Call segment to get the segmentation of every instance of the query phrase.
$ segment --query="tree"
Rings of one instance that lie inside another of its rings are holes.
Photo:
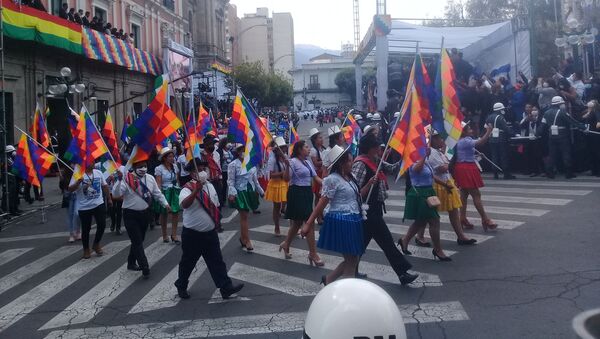
[[[289,106],[292,100],[293,96],[293,89],[292,85],[288,79],[286,79],[284,75],[280,73],[271,73],[266,75],[268,87],[267,93],[263,101],[263,106],[273,107],[284,106]]]
[[[352,102],[355,103],[356,101],[356,92],[355,69],[353,68],[346,68],[336,75],[336,77],[334,81],[340,92],[347,94],[351,97]],[[371,77],[375,76],[375,69],[369,69],[363,70],[362,81],[362,85],[366,84],[366,81]]]
[[[288,106],[292,100],[293,94],[293,89],[290,81],[286,79],[284,75],[280,73],[275,73],[265,72],[260,62],[243,63],[235,67],[232,75],[237,87],[241,89],[246,97],[256,103],[263,107],[267,107]],[[227,81],[226,85],[233,93],[233,81]]]

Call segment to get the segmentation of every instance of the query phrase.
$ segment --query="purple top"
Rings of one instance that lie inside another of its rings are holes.
[[[311,160],[307,159],[308,160],[302,161],[297,158],[291,158],[290,161],[289,174],[290,172],[290,181],[289,185],[304,186],[312,186],[312,178],[317,174]]]
[[[475,162],[475,146],[476,140],[469,136],[459,140],[456,147],[457,151],[457,162]]]

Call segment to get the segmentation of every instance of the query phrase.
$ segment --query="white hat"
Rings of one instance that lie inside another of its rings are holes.
[[[467,126],[470,122],[471,121],[462,121],[461,123],[461,127],[463,128]]]
[[[551,101],[551,105],[558,105],[563,104],[565,103],[563,98],[560,96],[554,96]]]
[[[160,161],[162,161],[163,157],[170,153],[174,153],[172,149],[169,147],[165,147],[161,149],[158,159]]]
[[[8,153],[10,153],[16,151],[15,147],[12,145],[7,145],[5,148],[5,152]]]
[[[311,138],[315,135],[321,132],[316,128],[312,128],[311,130],[310,128],[309,134],[309,138]]]
[[[341,133],[341,129],[336,125],[335,126],[329,127],[328,130],[328,136],[331,136],[338,133]]]
[[[328,163],[327,167],[329,168],[333,167],[333,166],[349,148],[350,146],[346,147],[345,149],[338,145],[336,145],[330,149],[327,154]]]
[[[234,143],[233,146],[233,148],[231,149],[236,150],[241,147],[244,147],[244,144],[240,143]]]
[[[381,115],[378,113],[374,113],[376,114],[373,114],[372,120],[376,121],[380,121],[381,119]]]
[[[493,105],[493,111],[497,111],[504,110],[505,108],[505,107],[502,103],[498,102]]]
[[[366,125],[363,129],[363,133],[365,134],[369,133],[367,132],[373,128],[374,127],[370,125]]]
[[[372,119],[373,118],[373,114],[371,113],[367,113],[366,119],[367,118],[368,119]]]
[[[280,147],[287,146],[287,145],[283,137],[279,136],[277,137],[276,137],[274,141],[276,146]]]
[[[362,120],[362,116],[359,114],[355,114],[354,116],[355,120]]]
[[[400,112],[395,112],[393,116],[395,117],[393,118],[397,118],[400,117],[401,112],[400,114]]]
[[[309,337],[314,339],[377,338],[383,334],[385,338],[407,339],[406,331],[402,316],[394,300],[382,288],[371,282],[360,279],[350,278],[336,281],[323,288],[313,300],[307,313],[304,325],[305,338]]]

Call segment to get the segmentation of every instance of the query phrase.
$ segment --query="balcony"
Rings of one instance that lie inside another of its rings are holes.
[[[175,1],[173,0],[163,0],[163,6],[171,10],[171,11],[175,11]]]
[[[320,83],[309,83],[308,86],[308,90],[320,90],[321,88]]]

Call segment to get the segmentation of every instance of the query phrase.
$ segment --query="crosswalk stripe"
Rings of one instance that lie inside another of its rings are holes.
[[[524,222],[519,221],[505,220],[493,218],[493,221],[498,224],[498,228],[503,229],[513,229],[520,226],[524,224]],[[398,219],[403,219],[404,211],[387,211],[383,218]],[[450,223],[448,215],[440,215],[440,221],[443,223]],[[478,219],[478,217],[472,216],[467,216],[470,218]],[[406,221],[410,223],[412,221],[408,220]]]
[[[0,333],[63,290],[68,287],[125,248],[129,243],[129,241],[110,242],[104,249],[106,253],[102,256],[86,260],[79,260],[70,267],[55,275],[0,309]]]
[[[79,339],[90,338],[105,339],[120,338],[124,339],[135,338],[162,338],[166,336],[184,339],[188,338],[209,337],[240,336],[258,335],[262,334],[292,332],[299,332],[303,330],[306,316],[306,312],[291,312],[289,313],[277,313],[219,318],[186,320],[167,322],[125,325],[106,327],[92,327],[80,329],[59,330],[49,333],[46,339]],[[456,301],[447,302],[398,305],[405,324],[428,323],[454,321],[467,321],[469,317],[460,302]]]
[[[255,267],[239,263],[234,263],[229,270],[228,275],[232,278],[264,287],[287,294],[300,297],[307,296],[314,296],[321,290],[320,285],[316,282],[276,272]]]
[[[177,295],[175,288],[172,284],[177,280],[178,274],[178,265],[176,265],[166,276],[162,278],[160,282],[153,287],[151,291],[146,294],[128,313],[137,313],[172,307],[173,307],[178,303],[180,299]],[[191,287],[197,281],[207,268],[203,259],[201,258],[198,262],[195,269],[192,273],[189,279],[189,286]],[[235,231],[226,231],[219,234],[219,239],[221,248],[224,248],[237,232]]]
[[[208,304],[228,303],[233,302],[246,301],[250,301],[253,300],[247,297],[239,296],[235,294],[230,297],[230,299],[223,299],[220,293],[220,290],[217,288],[214,292],[209,301],[208,300]]]
[[[395,284],[399,283],[398,277],[389,265],[383,265],[362,261],[360,262],[360,271],[368,275],[368,278]],[[265,242],[253,240],[254,253],[273,258],[283,260],[283,253],[278,251],[280,246]],[[419,274],[419,278],[412,284],[408,287],[414,287],[431,286],[429,287],[443,286],[439,276],[427,273],[415,272]],[[337,256],[320,253],[319,255],[325,264],[324,268],[330,270],[334,270],[344,259]],[[288,261],[300,264],[308,264],[307,256],[309,251],[293,248],[291,252],[293,256]]]
[[[409,227],[408,225],[388,224],[388,227],[393,234],[404,235],[408,231]],[[477,240],[478,243],[482,243],[488,240],[493,238],[493,236],[490,236],[473,233],[465,233],[465,237]],[[450,241],[455,242],[457,238],[456,234],[452,231],[440,230],[440,236],[441,240]]]
[[[554,187],[552,186],[561,187],[572,187],[595,188],[600,188],[600,182],[587,182],[565,181],[555,181],[551,180],[543,181],[529,181],[515,180],[511,180],[503,181],[500,180],[496,181],[487,181],[485,185],[494,186],[526,186],[549,187]]]
[[[499,187],[491,187],[488,186],[480,188],[480,190],[485,193],[511,193],[516,194],[520,196],[533,194],[536,195],[560,195],[583,196],[589,194],[593,191],[589,190],[580,190],[558,189],[532,188]],[[390,196],[405,196],[404,190],[390,190],[388,192]],[[485,201],[487,194],[483,194],[481,198]]]
[[[41,258],[24,266],[13,272],[4,276],[0,280],[0,294],[1,294],[8,290],[32,277],[52,265],[81,250],[80,246],[64,246]]]
[[[11,242],[20,241],[32,240],[49,238],[60,237],[67,237],[69,236],[69,232],[55,232],[51,233],[37,234],[35,235],[21,236],[6,238],[0,238],[0,243],[7,243]]]
[[[133,283],[141,277],[140,272],[127,271],[127,263],[125,263],[99,283],[93,287],[87,292],[40,328],[40,330],[44,330],[69,325],[84,323],[89,321]],[[147,257],[150,267],[171,251],[175,247],[162,243],[162,237],[146,248]]]
[[[4,251],[0,253],[0,265],[3,265],[11,261],[28,252],[34,248],[16,248],[14,249],[9,249]]]
[[[566,205],[573,201],[572,199],[543,198],[535,197],[513,196],[505,196],[484,194],[482,197],[483,201],[496,202],[511,203],[532,204],[541,205],[562,206]],[[473,197],[469,197],[471,201]]]
[[[485,209],[487,213],[504,214],[511,215],[530,216],[534,216],[539,217],[551,211],[547,210],[529,208],[523,209],[525,208],[506,207],[492,206],[487,206],[486,204]],[[405,201],[403,200],[390,199],[385,202],[386,206],[405,207]],[[467,211],[472,212],[477,212],[476,208],[471,203],[467,207]]]
[[[412,257],[434,260],[431,251],[417,246],[409,245],[408,248],[412,253]],[[264,225],[258,227],[252,228],[251,231],[263,233],[272,234],[274,226],[270,225]],[[373,241],[371,241],[366,249],[370,250],[382,252],[382,249]],[[280,229],[283,234],[287,234],[289,228],[281,225]],[[447,250],[443,252],[450,257],[457,252]],[[316,238],[318,240],[319,235],[317,231]]]

